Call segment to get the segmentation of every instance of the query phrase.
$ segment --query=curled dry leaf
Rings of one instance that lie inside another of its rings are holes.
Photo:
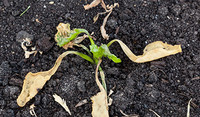
[[[34,54],[34,56],[36,55],[37,51],[34,50],[35,49],[35,47],[32,47],[32,51],[27,51],[27,47],[26,46],[31,46],[31,39],[27,38],[26,39],[23,39],[23,41],[21,42],[21,46],[24,51],[26,53],[24,54],[25,58],[29,58],[31,54]],[[25,46],[25,45],[27,45]]]
[[[85,5],[84,8],[86,10],[90,9],[91,8],[95,7],[102,1],[100,0],[95,0],[89,4]]]
[[[66,101],[56,94],[53,95],[53,96],[56,102],[57,102],[68,112],[71,116],[71,113],[67,105],[66,106]]]
[[[121,117],[139,117],[139,115],[133,114],[129,115],[125,114],[121,109],[120,111],[123,116]]]
[[[109,35],[106,33],[105,26],[108,19],[108,18],[112,12],[113,8],[115,8],[117,5],[119,8],[119,4],[118,3],[114,3],[114,5],[108,6],[107,7],[109,10],[105,12],[109,12],[105,18],[104,18],[102,26],[100,28],[101,34],[103,38],[108,40],[109,39]],[[97,16],[97,18],[98,18],[98,17]],[[96,20],[97,20],[97,19],[96,18]]]
[[[74,54],[77,52],[72,51],[68,51],[66,52],[65,52],[59,56],[54,65],[50,70],[42,72],[34,73],[30,72],[25,76],[25,80],[24,81],[22,90],[20,94],[17,99],[17,104],[21,107],[23,107],[29,100],[33,98],[44,85],[51,77],[57,70],[60,65],[62,60],[66,55],[70,54]]]
[[[55,41],[58,42],[59,41],[57,37],[56,39],[57,35],[61,35],[68,36],[71,30],[70,29],[70,24],[69,23],[63,24],[65,23],[58,23],[60,24],[56,27],[57,31],[56,35],[55,36]]]
[[[34,110],[35,106],[33,103],[30,107],[30,114],[33,116],[37,117],[37,116]]]
[[[188,103],[187,110],[187,117],[190,117],[190,104],[192,100],[191,98]]]
[[[57,28],[57,32],[55,36],[55,41],[58,42],[59,41],[57,37],[60,35],[63,35],[63,37],[68,37],[71,30],[70,29],[70,24],[69,23],[63,24],[65,23],[59,23],[59,25],[55,28]],[[63,48],[67,50],[69,46],[70,47],[73,47],[73,43],[71,42],[69,42],[69,43],[63,46]]]
[[[99,4],[101,3],[101,6],[106,10],[107,10],[106,7],[106,6],[103,0],[95,0],[89,4],[86,5],[85,4],[84,9],[87,10],[91,8],[95,7]]]
[[[82,100],[75,106],[76,108],[85,104],[88,103],[87,99],[83,99],[85,100]]]
[[[69,23],[65,24],[64,23],[60,23],[57,27],[57,31],[58,30],[55,36],[55,40],[58,44],[60,40],[64,40],[70,38],[70,35],[74,33],[75,33],[75,31],[70,29],[70,25]],[[84,34],[83,36],[78,36],[80,37],[75,38],[64,45],[62,47],[66,50],[69,48],[73,48],[74,45],[77,44],[81,43],[84,39],[89,37],[89,36]]]
[[[111,89],[108,95],[108,106],[111,106],[112,104],[113,100],[110,96],[112,95],[114,91],[112,90]]]
[[[59,25],[55,28],[57,28],[57,32],[55,36],[55,41],[58,42],[59,42],[59,38],[57,37],[60,37],[62,34],[62,38],[67,38],[69,35],[71,31],[70,26],[70,24],[69,23],[63,24],[65,23],[59,23]],[[69,43],[63,46],[63,48],[67,50],[68,48],[69,47],[73,47],[73,43],[71,42],[69,42]]]
[[[117,39],[115,39],[108,43],[108,47],[114,42],[118,42],[120,45],[125,54],[129,57],[129,59],[133,61],[134,62],[138,63],[142,63],[151,61],[161,58],[171,55],[178,54],[176,53],[182,52],[181,45],[173,45],[175,46],[165,43],[164,43],[161,41],[159,41],[153,42],[147,45],[143,51],[143,55],[135,56],[137,55],[133,54],[131,50],[121,41]]]
[[[63,46],[63,47],[66,51],[68,48],[73,48],[73,46],[78,44],[82,42],[85,38],[88,38],[88,35],[85,35],[84,33],[84,35],[76,38]]]
[[[158,117],[161,117],[158,113],[151,109],[148,110],[152,112]]]
[[[93,101],[92,108],[92,116],[95,117],[109,117],[108,110],[107,94],[104,88],[101,84],[98,78],[98,69],[101,62],[101,60],[99,60],[99,62],[97,66],[95,76],[96,82],[100,90],[100,92],[96,95],[92,97],[91,96],[92,103]]]

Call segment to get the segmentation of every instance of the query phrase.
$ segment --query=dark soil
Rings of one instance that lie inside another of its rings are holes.
[[[115,8],[109,19],[106,28],[111,40],[117,38],[123,41],[137,55],[142,54],[143,49],[148,43],[159,40],[173,44],[181,44],[183,52],[175,55],[166,57],[155,61],[141,64],[134,63],[127,58],[117,43],[112,45],[110,50],[122,59],[122,63],[116,64],[105,58],[102,65],[106,75],[107,86],[110,90],[114,87],[114,92],[111,96],[113,103],[109,108],[109,113],[111,117],[116,116],[121,117],[120,109],[127,114],[137,114],[143,117],[157,117],[149,108],[153,110],[163,117],[186,117],[188,101],[192,98],[191,109],[191,117],[200,117],[200,49],[200,2],[197,0],[110,0],[112,1],[105,0],[106,4],[112,4],[117,1],[121,7]],[[0,100],[0,113],[1,117],[30,117],[29,109],[30,105],[34,103],[36,107],[35,111],[38,117],[59,117],[70,116],[51,96],[55,93],[65,99],[73,117],[82,117],[91,116],[91,104],[90,97],[96,94],[99,90],[96,85],[94,76],[95,66],[75,55],[69,55],[63,60],[62,64],[56,73],[36,96],[22,108],[18,107],[16,100],[22,88],[23,81],[25,76],[28,72],[36,72],[50,69],[59,55],[66,50],[58,47],[54,41],[54,36],[56,32],[56,26],[61,22],[70,23],[72,28],[83,28],[95,33],[96,42],[98,45],[109,42],[102,39],[99,29],[105,16],[101,16],[97,22],[93,25],[93,17],[99,12],[104,10],[99,6],[84,12],[83,5],[91,2],[93,0],[84,1],[86,0],[53,0],[55,4],[49,4],[50,0],[1,0],[0,3]],[[24,59],[24,52],[20,45],[20,36],[25,36],[32,38],[33,44],[36,44],[38,49],[42,50],[43,54],[32,55],[29,59]],[[75,109],[75,105],[83,99],[86,99],[90,102]],[[23,16],[19,15],[30,5],[31,7]],[[83,44],[87,45],[89,40],[85,40]],[[21,35],[20,31],[26,31]],[[114,33],[119,29],[118,34]],[[37,18],[40,22],[36,22]]]

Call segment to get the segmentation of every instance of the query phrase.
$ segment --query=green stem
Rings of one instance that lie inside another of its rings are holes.
[[[101,67],[99,67],[100,76],[102,81],[102,85],[104,88],[107,93],[107,88],[106,84],[104,71],[103,71]]]
[[[66,52],[70,52],[70,53],[78,55],[84,59],[94,64],[95,63],[93,59],[87,55],[84,54],[79,52],[73,51],[68,51]]]
[[[26,10],[21,13],[20,15],[21,17],[24,13],[28,11],[29,8],[30,10],[30,6],[28,6]]]
[[[87,30],[83,29],[74,29],[74,31],[73,31],[68,35],[70,36],[66,38],[61,36],[62,37],[58,37],[56,38],[60,38],[62,39],[58,39],[58,43],[57,44],[61,47],[68,43],[76,38],[77,38],[78,35],[82,33],[86,33],[87,34],[89,39],[90,39],[91,45],[95,44],[94,43],[93,39],[91,38]]]
[[[94,42],[90,35],[88,31],[84,29],[75,29],[73,30],[77,30],[82,33],[86,33],[87,34],[89,39],[90,39],[91,45],[95,44],[94,43]],[[79,34],[80,34],[80,33],[79,32]]]
[[[115,39],[111,41],[107,44],[107,48],[108,47],[117,40]]]
[[[88,55],[92,57],[92,54],[89,49],[85,46],[81,44],[74,44],[75,46],[83,48],[86,52],[87,50],[87,53],[90,54]]]

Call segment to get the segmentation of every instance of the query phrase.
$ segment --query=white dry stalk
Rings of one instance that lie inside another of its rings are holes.
[[[86,5],[85,4],[84,9],[87,10],[91,8],[95,7],[99,4],[101,3],[101,6],[106,10],[107,10],[106,7],[106,6],[103,0],[95,0],[89,4]]]
[[[66,101],[56,94],[53,95],[53,96],[56,102],[57,102],[68,112],[71,116],[71,113],[67,105],[66,106]]]
[[[23,42],[21,43],[21,46],[24,51],[26,53],[24,54],[25,58],[29,58],[31,54],[34,54],[34,56],[36,55],[37,51],[35,51],[36,48],[34,47],[31,48],[33,51],[27,51],[27,47],[26,46],[31,46],[31,42],[29,38],[24,39]],[[24,45],[24,44],[26,44]],[[27,45],[25,46],[25,45]]]
[[[30,107],[30,114],[33,116],[37,117],[37,116],[34,110],[35,106],[33,103]]]
[[[110,97],[110,96],[115,92],[111,89],[108,96]]]
[[[115,8],[117,5],[119,8],[119,4],[118,3],[114,3],[114,5],[109,6],[108,4],[107,8],[110,9],[105,11],[108,12],[109,12],[107,16],[104,18],[102,26],[100,28],[101,33],[103,38],[108,40],[109,39],[109,35],[106,33],[105,26],[107,22],[108,18],[112,12],[113,8]]]
[[[91,97],[92,103],[93,101],[92,108],[92,116],[95,117],[109,117],[108,109],[107,94],[104,88],[98,78],[98,69],[102,60],[99,60],[99,61],[96,68],[95,75],[95,80],[100,90],[100,92],[98,92],[95,96]]]
[[[109,97],[108,98],[108,106],[111,106],[113,102],[113,99]]]
[[[29,58],[31,54],[34,54],[34,57],[36,55],[37,51],[25,51],[25,58]]]
[[[54,1],[50,1],[49,4],[52,4],[50,5],[54,4]]]
[[[192,100],[191,98],[188,103],[187,112],[187,117],[190,117],[190,104]]]
[[[151,109],[148,110],[152,112],[158,117],[162,117],[161,116]]]
[[[96,7],[100,2],[102,6],[105,10],[105,12],[99,13],[93,18],[94,24],[98,19],[99,15],[102,14],[108,13],[108,14],[104,19],[102,26],[100,28],[101,34],[103,38],[108,40],[109,39],[109,35],[106,33],[105,26],[108,18],[112,12],[113,8],[115,8],[117,5],[119,8],[119,4],[118,3],[114,3],[114,5],[109,5],[111,6],[108,5],[106,6],[103,0],[94,0],[93,2],[84,6],[85,10],[87,10],[93,7]]]
[[[88,103],[87,99],[83,99],[85,100],[82,100],[75,106],[76,108],[85,104]]]
[[[108,106],[111,106],[113,101],[113,100],[110,96],[115,92],[111,89],[108,95]]]

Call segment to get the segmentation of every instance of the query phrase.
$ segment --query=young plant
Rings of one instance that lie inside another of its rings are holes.
[[[50,70],[36,73],[33,73],[29,72],[26,76],[24,81],[23,88],[17,100],[17,104],[21,107],[22,107],[31,99],[32,99],[51,77],[57,70],[60,65],[63,58],[69,54],[75,54],[92,63],[97,65],[96,71],[95,74],[96,82],[100,90],[101,91],[91,98],[93,102],[93,104],[92,109],[93,107],[92,115],[94,116],[103,114],[106,117],[108,117],[107,91],[105,79],[105,75],[100,65],[101,62],[104,56],[116,63],[120,63],[121,59],[117,57],[113,54],[110,52],[109,48],[114,42],[118,42],[121,47],[123,51],[128,57],[131,61],[138,63],[142,63],[158,59],[167,56],[182,52],[181,46],[179,45],[175,45],[173,46],[166,43],[161,42],[163,41],[158,41],[148,44],[143,51],[143,55],[136,56],[123,42],[117,39],[110,41],[107,45],[103,44],[99,46],[96,45],[86,29],[76,29],[70,30],[70,25],[61,23],[57,28],[58,31],[55,37],[55,41],[57,42],[57,45],[66,49],[67,48],[74,45],[80,47],[81,47],[88,52],[88,55],[75,51],[67,51],[60,55],[56,61],[54,65]],[[82,33],[85,33],[91,42],[88,49],[85,45],[78,44],[85,39],[85,37],[81,39],[77,36]],[[102,81],[102,83],[99,82],[98,77],[98,71],[100,72],[100,76]]]
[[[102,57],[107,57],[112,60],[112,61],[116,63],[120,63],[121,61],[122,60],[118,58],[113,54],[111,53],[107,45],[106,44],[102,44],[102,45],[98,47],[94,42],[90,35],[89,34],[87,30],[83,29],[77,29],[77,28],[72,30],[70,29],[70,25],[68,24],[59,24],[58,28],[57,26],[58,31],[55,37],[55,39],[57,43],[58,46],[62,47],[66,45],[72,41],[76,40],[79,34],[84,33],[86,33],[89,39],[91,44],[89,46],[90,49],[83,45],[73,44],[80,47],[81,47],[88,52],[89,55],[86,57],[90,56],[93,61],[94,62],[89,61],[92,63],[95,63],[97,65],[100,59],[104,58]],[[100,75],[101,76],[102,84],[106,91],[106,86],[105,77],[104,73],[101,67],[99,67]],[[87,56],[83,54],[82,54],[81,58],[88,60],[88,59],[84,58]]]

